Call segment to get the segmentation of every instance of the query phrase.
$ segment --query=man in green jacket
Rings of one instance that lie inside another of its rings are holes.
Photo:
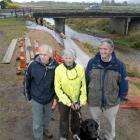
[[[104,140],[114,140],[115,136],[115,122],[117,113],[119,109],[120,100],[121,101],[123,101],[127,95],[128,91],[128,83],[126,71],[125,66],[116,56],[114,50],[114,45],[111,39],[104,39],[102,41],[101,39],[101,44],[99,47],[99,51],[95,56],[95,57],[90,59],[87,66],[86,71],[86,77],[88,89],[88,101],[90,109],[93,119],[97,121],[100,125],[100,120],[102,113],[106,119],[107,119],[109,127],[109,129],[106,129],[104,138],[106,139]]]

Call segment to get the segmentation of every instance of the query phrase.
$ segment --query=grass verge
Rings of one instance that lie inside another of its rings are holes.
[[[93,56],[99,51],[98,47],[91,46],[89,43],[81,43],[79,40],[73,39],[76,44],[85,52],[90,56],[92,57]]]
[[[25,22],[23,18],[7,18],[3,19],[0,19],[0,45],[1,43],[0,48],[0,61],[1,61],[4,55],[3,53],[7,51],[6,50],[10,43],[13,38],[18,38],[22,37],[26,30],[27,30],[25,26]]]

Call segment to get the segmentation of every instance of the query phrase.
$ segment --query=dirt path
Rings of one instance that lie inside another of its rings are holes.
[[[17,80],[20,78],[16,76],[16,61],[15,63],[16,57],[16,51],[15,54],[12,60],[11,64],[0,64],[0,113],[0,140],[33,140],[32,131],[32,123],[31,104],[24,98],[23,93],[22,80]],[[58,44],[50,35],[45,33],[41,31],[31,30],[28,34],[28,35],[31,39],[32,45],[34,41],[34,40],[38,40],[39,44],[43,44],[47,43],[48,45],[52,46],[53,49],[61,52],[64,48]],[[4,51],[0,53],[4,56],[5,51]],[[40,34],[39,36],[37,35]]]
[[[15,61],[16,57],[15,55],[14,57],[11,64],[9,65],[0,64],[0,140],[33,140],[32,129],[32,125],[31,104],[27,101],[25,99],[22,93],[22,81],[16,79],[16,65]],[[140,110],[138,109],[134,109],[130,110],[120,110],[117,119],[117,135],[115,140],[140,140]],[[36,31],[31,30],[28,34],[32,41],[36,39],[41,43],[47,43],[52,46],[54,47],[54,49],[62,50],[63,48],[55,42],[55,40],[49,35],[48,34],[41,31]],[[58,140],[59,130],[59,114],[57,109],[53,112],[53,116],[51,121],[50,128],[54,135],[54,136],[53,140]],[[90,118],[90,115],[87,107],[84,107],[82,111],[83,113],[83,118]],[[4,56],[4,52],[0,52],[3,53]]]

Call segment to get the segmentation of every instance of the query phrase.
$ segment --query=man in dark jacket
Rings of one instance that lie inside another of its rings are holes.
[[[29,63],[26,74],[26,90],[29,101],[31,100],[32,104],[33,131],[35,139],[36,140],[43,140],[43,135],[44,133],[47,137],[51,138],[52,136],[48,130],[48,127],[51,116],[51,107],[53,99],[55,94],[54,89],[54,75],[55,69],[58,64],[57,63],[53,58],[52,60],[51,53],[52,51],[50,47],[45,45],[41,45],[39,51],[39,55],[37,55],[33,61]]]
[[[106,129],[105,136],[104,135],[105,140],[113,140],[115,137],[115,123],[116,117],[119,107],[120,101],[126,100],[125,99],[125,98],[128,92],[128,83],[125,66],[120,60],[116,58],[116,56],[114,52],[114,45],[111,39],[104,39],[102,41],[101,39],[101,44],[99,47],[99,51],[95,56],[95,57],[90,59],[87,66],[86,71],[86,76],[88,91],[88,100],[89,106],[93,119],[97,121],[100,125],[100,118],[102,113],[107,120],[110,128]]]

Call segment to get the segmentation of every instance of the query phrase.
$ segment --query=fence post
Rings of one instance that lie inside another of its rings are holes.
[[[17,19],[17,12],[15,8],[15,16]]]

